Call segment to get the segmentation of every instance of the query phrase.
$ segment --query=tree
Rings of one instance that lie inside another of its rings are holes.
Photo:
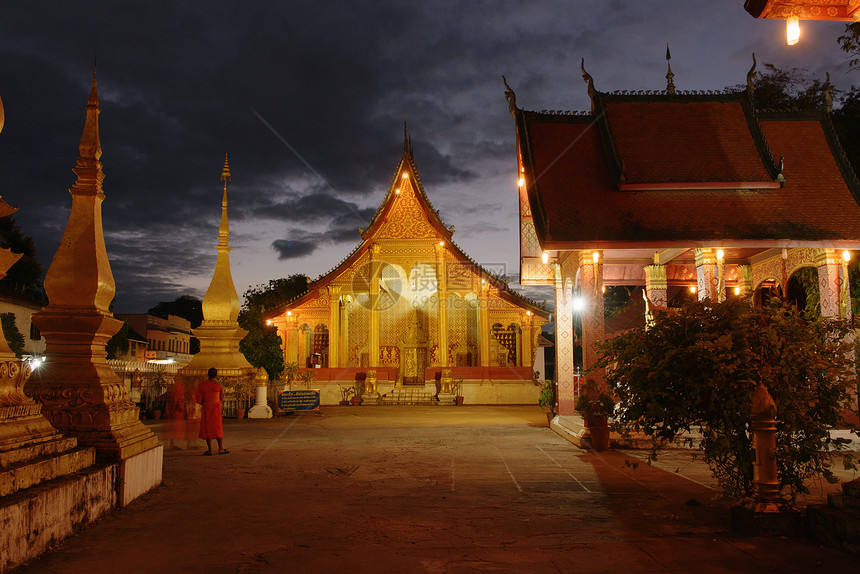
[[[18,329],[15,320],[15,315],[12,313],[2,313],[0,316],[0,324],[2,324],[2,330],[10,349],[15,353],[16,357],[21,358],[25,345],[24,337]]]
[[[842,50],[853,58],[849,61],[850,70],[855,71],[860,69],[860,25],[856,23],[847,24],[843,35],[838,38],[838,41]]]
[[[119,331],[114,335],[111,338],[106,345],[107,359],[116,359],[119,355],[123,355],[127,353],[129,349],[129,326],[127,322],[124,321]]]
[[[5,286],[11,290],[43,304],[47,304],[47,298],[45,294],[42,282],[43,269],[36,259],[36,250],[32,238],[23,234],[15,222],[13,217],[0,218],[0,248],[8,249],[15,253],[19,253],[23,256],[6,272],[6,276],[0,279],[0,285]]]
[[[250,287],[244,294],[245,302],[239,316],[239,325],[249,332],[240,343],[240,350],[254,367],[264,367],[272,380],[279,378],[285,367],[280,338],[275,327],[265,325],[262,318],[263,312],[277,307],[307,291],[307,276],[300,274],[295,274],[285,278],[271,280],[266,284]]]
[[[828,430],[843,424],[843,413],[853,409],[850,388],[857,388],[850,343],[844,340],[850,325],[835,321],[805,319],[800,311],[775,297],[766,307],[752,308],[747,299],[735,298],[719,304],[708,300],[687,304],[675,312],[655,309],[653,327],[633,329],[602,343],[596,368],[606,368],[606,382],[619,401],[617,420],[623,427],[641,431],[657,440],[672,440],[680,434],[695,429],[703,434],[701,446],[706,461],[727,495],[738,498],[753,494],[753,448],[748,431],[751,421],[751,397],[759,382],[767,388],[777,405],[777,472],[783,493],[792,498],[799,492],[808,492],[804,480],[818,473],[833,481],[827,449],[841,446],[842,440],[830,438]]]
[[[169,315],[173,315],[187,319],[190,323],[191,328],[194,329],[200,326],[203,320],[202,301],[195,297],[187,295],[183,295],[170,302],[160,302],[155,306],[148,310],[148,314],[154,315],[166,319]],[[199,340],[195,337],[190,338],[189,354],[195,354],[199,352],[200,348]]]
[[[195,297],[187,295],[183,295],[170,302],[160,302],[155,306],[149,309],[147,313],[153,315],[161,317],[166,319],[168,315],[175,315],[187,319],[191,324],[191,328],[196,328],[200,326],[203,320],[202,301]]]

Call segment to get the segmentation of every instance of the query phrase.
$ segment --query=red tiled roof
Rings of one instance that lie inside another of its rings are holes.
[[[855,198],[856,179],[840,151],[828,119],[820,111],[757,117],[740,114],[741,105],[724,96],[667,97],[660,96],[613,97],[606,101],[606,122],[598,114],[576,116],[517,111],[517,131],[528,188],[529,200],[539,240],[543,249],[606,248],[613,246],[676,245],[733,241],[765,246],[781,242],[860,241],[860,206]],[[623,157],[627,181],[670,184],[677,182],[672,190],[619,191],[619,159]],[[775,188],[768,169],[769,147],[775,157],[785,156],[785,186]],[[712,182],[760,181],[763,185],[756,189],[703,189],[703,183]]]
[[[618,157],[623,161],[626,183],[719,182],[773,182],[773,177],[765,166],[765,162],[772,164],[771,157],[763,158],[750,129],[741,100],[689,102],[678,103],[667,101],[635,101],[605,98],[603,107]]]

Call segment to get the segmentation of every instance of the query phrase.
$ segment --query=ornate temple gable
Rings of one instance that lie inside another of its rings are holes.
[[[378,239],[395,238],[399,239],[418,238],[450,240],[453,233],[453,226],[447,227],[442,221],[437,210],[433,208],[424,190],[410,149],[405,144],[404,151],[386,195],[366,230],[362,230],[362,240],[367,241]],[[400,221],[399,217],[404,217],[405,221]]]

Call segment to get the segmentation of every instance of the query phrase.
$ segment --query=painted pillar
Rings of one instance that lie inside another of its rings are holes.
[[[646,286],[646,295],[650,305],[654,308],[664,309],[668,307],[667,284],[667,277],[665,265],[653,264],[644,267]]]
[[[566,253],[566,258],[560,263],[553,263],[555,304],[555,375],[557,387],[558,415],[575,415],[575,408],[576,390],[574,384],[574,339],[573,318],[571,308],[571,299],[574,279],[573,272],[579,261],[579,253]]]
[[[489,342],[492,335],[490,331],[489,312],[489,303],[488,296],[489,286],[483,278],[479,287],[478,310],[479,317],[478,326],[480,337],[480,358],[482,367],[486,367],[490,366],[490,359]]]
[[[307,332],[308,327],[300,327],[297,331],[297,361],[300,368],[307,368],[308,349]]]
[[[380,252],[380,245],[372,244],[370,251],[370,328],[369,354],[368,367],[375,367],[379,365],[380,348],[379,341],[380,337],[379,328],[379,281],[381,270],[380,262],[378,260]]]
[[[440,242],[436,247],[436,270],[437,292],[438,318],[438,339],[439,344],[438,359],[439,366],[448,367],[448,305],[447,276],[445,258],[445,249],[444,242]]]
[[[329,349],[328,366],[333,368],[340,367],[340,355],[339,351],[340,345],[340,298],[341,286],[330,285],[327,287],[330,307],[329,312]]]
[[[816,255],[815,262],[818,270],[820,294],[821,314],[823,318],[836,319],[841,318],[840,301],[843,281],[841,277],[840,254],[836,249],[819,249]]]
[[[714,301],[719,300],[719,278],[718,274],[716,253],[714,249],[708,248],[697,248],[694,250],[697,275],[697,296],[699,301],[706,299],[710,299]]]
[[[294,317],[288,317],[288,322],[285,328],[286,338],[285,342],[286,350],[286,355],[287,361],[297,363],[299,359],[298,346],[299,333],[298,328],[298,324]]]
[[[582,251],[580,262],[580,277],[581,295],[585,301],[582,310],[582,331],[583,371],[588,369],[597,362],[597,351],[594,344],[605,340],[603,285],[603,255],[601,250]],[[603,385],[603,369],[588,374],[588,379],[593,379],[601,388]]]

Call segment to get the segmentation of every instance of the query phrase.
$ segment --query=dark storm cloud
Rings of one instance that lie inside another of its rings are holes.
[[[682,89],[716,89],[743,81],[755,40],[767,26],[748,17],[741,7],[701,0],[596,3],[577,0],[443,2],[338,2],[292,1],[128,3],[84,1],[10,2],[0,17],[0,94],[6,107],[6,125],[0,136],[0,196],[19,208],[17,223],[34,239],[42,265],[49,266],[72,205],[68,194],[84,119],[94,53],[98,53],[101,139],[105,174],[103,216],[109,254],[117,283],[117,308],[141,311],[188,288],[188,277],[208,274],[212,268],[223,187],[220,176],[225,154],[229,153],[232,178],[228,188],[231,222],[260,227],[245,233],[264,237],[266,223],[288,230],[270,237],[293,243],[257,255],[265,266],[317,246],[358,241],[357,228],[366,226],[375,208],[384,196],[403,149],[403,124],[407,121],[422,182],[435,206],[466,206],[448,215],[463,237],[474,238],[505,228],[517,215],[492,208],[494,198],[480,187],[502,170],[515,170],[515,135],[499,76],[506,74],[523,109],[587,109],[588,101],[579,71],[579,57],[584,57],[599,89],[659,89],[665,85],[665,42],[671,41],[676,84]],[[817,57],[813,72],[826,65]]]

